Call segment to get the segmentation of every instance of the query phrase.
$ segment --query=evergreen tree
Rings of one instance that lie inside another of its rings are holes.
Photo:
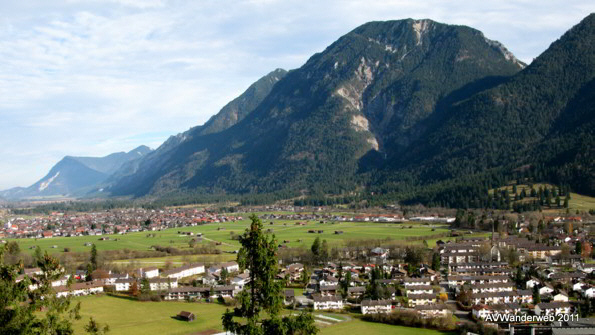
[[[22,261],[17,265],[7,264],[4,260],[4,249],[0,247],[0,334],[73,334],[74,330],[72,326],[72,321],[80,319],[80,303],[72,307],[70,297],[57,297],[52,287],[51,282],[63,276],[64,270],[56,259],[50,256],[46,252],[37,264],[43,274],[27,276],[17,283],[17,278],[23,267]],[[29,285],[37,283],[37,288],[30,290]],[[45,312],[39,313],[39,309]]]
[[[435,252],[432,256],[432,270],[437,271],[440,269],[441,261],[440,254]]]
[[[90,258],[90,262],[92,269],[92,271],[96,270],[98,268],[97,249],[95,244],[92,244],[92,246]]]
[[[313,254],[314,263],[318,263],[320,259],[320,256],[321,242],[319,237],[316,237],[311,247],[312,254]]]
[[[233,311],[227,310],[222,317],[223,326],[225,330],[239,335],[272,335],[315,334],[319,331],[314,324],[314,319],[310,313],[304,312],[296,316],[285,316],[281,318],[279,314],[282,307],[282,282],[275,280],[278,270],[278,265],[276,256],[277,246],[274,235],[269,238],[262,231],[262,222],[256,215],[252,215],[250,228],[240,237],[241,248],[238,254],[237,260],[241,268],[249,270],[251,280],[239,294],[237,299],[239,304]],[[266,312],[269,318],[260,318],[261,312]],[[246,318],[238,321],[236,317]]]
[[[533,303],[535,304],[539,304],[541,302],[539,292],[537,285],[534,285],[533,288]]]
[[[140,288],[140,293],[143,294],[149,294],[151,290],[149,281],[145,276],[143,279],[142,277]]]

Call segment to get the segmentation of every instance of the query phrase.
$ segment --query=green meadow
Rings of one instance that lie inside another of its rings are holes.
[[[73,303],[81,301],[81,319],[74,322],[75,334],[84,333],[84,328],[91,316],[97,321],[103,324],[107,323],[110,327],[109,335],[132,334],[154,334],[175,335],[198,334],[210,334],[223,331],[221,324],[221,316],[227,307],[214,303],[164,302],[141,302],[129,299],[102,295],[74,298]],[[319,334],[324,335],[344,334],[348,332],[354,334],[367,334],[376,335],[393,334],[416,335],[441,335],[446,333],[433,330],[388,325],[384,324],[366,322],[352,316],[323,313],[315,313],[346,321],[340,322],[317,323],[321,329]],[[180,311],[188,311],[195,314],[196,320],[192,322],[181,321],[174,318]]]
[[[216,223],[192,227],[174,228],[161,231],[130,233],[122,235],[114,235],[67,237],[58,237],[42,239],[19,239],[15,240],[21,245],[21,250],[33,252],[34,246],[40,246],[42,250],[52,253],[62,253],[66,247],[72,252],[79,252],[90,251],[91,247],[85,245],[85,243],[94,243],[99,251],[108,250],[149,250],[152,245],[169,246],[181,249],[189,249],[189,241],[196,236],[181,235],[177,232],[203,233],[203,240],[196,245],[217,243],[217,248],[223,251],[233,251],[239,249],[239,244],[237,240],[232,240],[231,234],[241,235],[249,225],[249,219],[236,222]],[[272,223],[268,221],[264,222],[264,229],[275,235],[279,243],[287,241],[286,245],[290,247],[309,247],[317,236],[328,241],[329,245],[343,246],[353,240],[372,239],[384,239],[388,238],[405,242],[422,243],[420,239],[411,239],[426,236],[433,241],[437,239],[431,235],[445,234],[449,231],[446,225],[409,223],[339,222],[327,222],[322,224],[318,222],[308,222],[304,225],[296,225],[296,221],[285,221],[279,220]],[[109,237],[109,240],[101,241],[101,237]],[[335,231],[342,231],[342,234],[335,234]],[[313,229],[317,233],[308,233]]]

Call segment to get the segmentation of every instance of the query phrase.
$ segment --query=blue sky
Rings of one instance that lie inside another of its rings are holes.
[[[142,144],[155,148],[168,137],[202,123],[253,82],[275,68],[298,68],[314,53],[319,52],[342,35],[367,21],[411,18],[428,18],[444,23],[468,25],[483,31],[488,38],[500,41],[520,59],[528,63],[567,30],[595,9],[595,2],[582,0],[550,1],[446,1],[372,0],[360,1],[254,0],[250,1],[84,0],[40,1],[2,1],[0,9],[0,162],[0,190],[16,186],[28,186],[44,176],[55,163],[66,155],[102,156],[113,152],[130,150]]]

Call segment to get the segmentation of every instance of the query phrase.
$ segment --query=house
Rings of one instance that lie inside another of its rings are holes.
[[[293,289],[285,289],[284,292],[284,300],[285,304],[292,304],[295,300],[295,293]]]
[[[542,282],[538,279],[533,277],[531,279],[526,282],[526,287],[527,289],[531,289],[536,285],[540,285],[541,283]]]
[[[542,295],[548,295],[554,292],[554,290],[552,286],[548,284],[545,284],[543,287],[539,288],[539,294]]]
[[[431,294],[433,293],[433,289],[431,285],[409,285],[411,286],[406,286],[407,294],[407,295],[412,294],[414,295],[419,294]]]
[[[534,308],[534,312],[536,315],[563,314],[569,314],[571,311],[571,304],[567,302],[551,302],[549,303],[543,303],[537,304]]]
[[[338,287],[339,286],[333,285],[335,286],[326,286],[320,287],[320,294],[323,296],[332,296],[336,295]]]
[[[160,274],[163,276],[169,278],[174,278],[179,279],[192,276],[194,275],[201,274],[205,272],[205,268],[203,264],[199,263],[195,263],[165,271]]]
[[[433,305],[419,305],[415,306],[415,310],[423,317],[421,318],[429,318],[446,317],[450,312],[446,305],[442,304],[435,304]]]
[[[236,287],[237,287],[238,290],[242,290],[244,286],[250,282],[250,277],[249,273],[242,273],[235,277],[231,280],[231,284]]]
[[[181,286],[167,290],[164,294],[164,300],[188,300],[193,298],[196,299],[211,297],[234,297],[234,287],[232,286],[199,287],[185,286]]]
[[[418,305],[422,305],[435,304],[437,301],[436,295],[432,294],[408,294],[408,299],[410,307],[414,307]]]
[[[56,297],[75,296],[81,296],[99,293],[103,293],[103,284],[100,282],[86,282],[84,283],[75,283],[70,286],[59,286],[55,288],[56,293]]]
[[[380,264],[386,262],[387,259],[389,254],[389,249],[379,248],[381,247],[377,247],[373,249],[372,249],[370,253],[371,259],[376,263]]]
[[[586,285],[584,282],[578,282],[574,284],[573,283],[572,290],[575,291],[582,292],[584,288]]]
[[[169,278],[152,278],[148,279],[151,292],[152,291],[162,291],[178,287],[178,282],[176,278],[172,278],[168,277]]]
[[[314,310],[338,310],[343,309],[343,302],[340,296],[326,296],[316,295],[313,297],[314,305]]]
[[[475,305],[472,310],[472,314],[476,319],[485,320],[488,315],[494,317],[499,314],[500,316],[516,314],[520,313],[521,309],[520,305],[513,303],[506,303],[508,304],[503,304],[487,305],[483,304]]]
[[[404,278],[404,285],[407,289],[408,286],[414,286],[423,285],[427,285],[425,286],[431,285],[431,279],[428,277],[416,278],[412,278],[408,277],[410,278]]]
[[[559,293],[554,295],[553,297],[553,301],[568,302],[569,298],[567,293],[564,291],[560,291]]]
[[[585,289],[583,289],[582,293],[584,297],[586,297],[591,298],[589,299],[595,298],[595,287],[588,287]]]
[[[223,269],[224,268],[226,269],[228,273],[238,272],[240,269],[239,270],[239,265],[237,262],[233,261],[225,263],[224,263],[219,266]]]
[[[159,269],[155,267],[151,267],[147,268],[142,268],[140,269],[141,275],[142,277],[147,278],[154,278],[159,276]]]
[[[363,300],[361,303],[361,312],[363,315],[370,314],[386,313],[387,314],[392,311],[392,303],[388,300]]]
[[[359,287],[348,287],[348,291],[347,292],[348,296],[353,297],[358,297],[362,296],[365,292],[365,287],[361,287],[361,286]]]
[[[116,279],[114,284],[115,286],[115,290],[119,292],[122,291],[130,291],[132,285],[135,281],[135,279],[131,278],[120,278]]]
[[[181,320],[190,322],[195,320],[195,316],[193,313],[185,311],[181,311],[177,316],[177,318]]]

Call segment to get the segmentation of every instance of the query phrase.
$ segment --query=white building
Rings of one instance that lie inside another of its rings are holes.
[[[159,269],[155,267],[152,267],[148,268],[144,268],[140,269],[143,278],[154,278],[159,276]]]
[[[162,291],[178,287],[178,282],[176,278],[150,278],[152,279],[148,279],[151,291]]]
[[[392,303],[388,300],[363,300],[361,303],[361,313],[365,315],[367,314],[390,313],[392,310]]]
[[[536,305],[533,312],[537,315],[564,314],[569,314],[571,311],[571,307],[570,303],[566,302],[553,302],[549,303],[541,303]]]
[[[313,301],[314,299],[314,310],[338,310],[343,309],[343,302],[340,296],[323,296],[315,295]]]
[[[116,279],[114,284],[115,286],[115,290],[119,292],[125,291],[129,291],[130,290],[132,285],[135,280],[131,278],[118,278],[120,279]]]
[[[84,283],[73,283],[70,287],[66,286],[60,286],[55,288],[57,298],[58,297],[63,297],[71,295],[74,296],[81,296],[99,293],[103,292],[103,287],[102,283],[98,282],[86,282]]]
[[[176,268],[162,272],[162,276],[169,278],[174,278],[179,279],[196,275],[204,273],[205,269],[204,265],[200,263],[195,263],[197,264],[192,264],[177,268]]]

